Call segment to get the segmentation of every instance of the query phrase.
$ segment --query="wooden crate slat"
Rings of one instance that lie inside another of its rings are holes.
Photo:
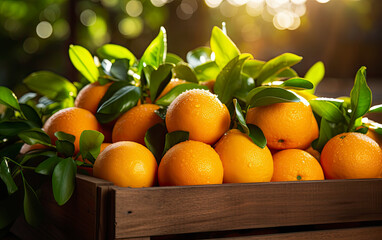
[[[229,238],[232,240],[307,240],[305,239],[314,240],[367,240],[378,240],[382,239],[382,226],[377,226],[373,227],[364,227],[358,228],[338,229],[329,230],[309,231],[302,232],[284,233],[274,234],[255,236],[248,236]]]
[[[140,188],[136,189],[113,187],[112,207],[112,220],[115,216],[114,230],[115,238],[122,238],[199,232],[222,231],[229,230],[317,224],[347,222],[382,220],[382,179],[369,179],[367,180],[342,180],[272,183],[234,184],[227,184],[211,186],[171,187]]]
[[[23,239],[97,239],[100,230],[99,217],[100,207],[98,201],[99,197],[97,188],[100,186],[112,185],[112,183],[99,179],[83,175],[77,175],[76,180],[76,187],[75,192],[70,200],[64,206],[58,206],[53,197],[51,186],[47,184],[43,188],[41,201],[44,207],[45,213],[45,218],[43,223],[37,228],[33,228],[25,223],[23,219],[19,219],[17,223],[13,227],[12,232],[17,236]]]

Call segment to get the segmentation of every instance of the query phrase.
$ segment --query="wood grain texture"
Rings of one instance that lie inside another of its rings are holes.
[[[345,229],[339,229],[329,230],[313,231],[290,233],[286,233],[274,234],[258,236],[247,236],[231,238],[229,239],[236,240],[307,240],[305,239],[314,240],[367,240],[378,240],[382,239],[382,226],[378,226],[374,227],[353,228]]]
[[[43,223],[37,228],[33,228],[26,224],[21,217],[11,230],[15,235],[23,239],[97,239],[100,228],[99,218],[100,210],[99,196],[97,196],[98,192],[97,188],[100,186],[112,185],[112,183],[99,179],[82,175],[77,175],[76,180],[76,186],[75,191],[71,199],[63,206],[58,206],[53,197],[51,186],[49,185],[44,186],[42,192],[43,193],[40,199],[44,207],[45,213],[45,218]]]
[[[115,219],[113,233],[116,239],[124,238],[200,232],[223,231],[228,230],[275,227],[347,222],[382,220],[382,179],[371,179],[367,180],[332,180],[322,181],[234,184],[228,184],[208,186],[140,188],[135,189],[127,188],[112,187],[112,219]]]

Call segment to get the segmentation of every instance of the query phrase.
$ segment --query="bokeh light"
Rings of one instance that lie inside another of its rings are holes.
[[[128,2],[127,1],[126,7],[125,9],[127,14],[132,17],[136,17],[140,16],[143,10],[143,7],[141,2],[137,0],[132,0]]]
[[[205,0],[206,5],[211,8],[215,8],[219,7],[219,6],[222,2],[224,0]]]
[[[39,43],[38,39],[34,38],[35,37],[31,37],[29,38],[28,38],[24,41],[23,46],[24,51],[29,54],[33,54],[33,53],[37,52],[37,51],[39,47]]]
[[[143,24],[141,19],[140,18],[136,18],[128,17],[123,19],[119,22],[118,27],[119,31],[128,38],[134,38],[140,35],[143,30]]]
[[[47,21],[43,21],[39,23],[36,28],[36,32],[39,37],[43,39],[49,38],[52,34],[53,33],[53,29],[52,25],[48,22]]]
[[[96,23],[97,17],[95,12],[90,9],[85,9],[87,10],[82,11],[80,15],[80,19],[81,23],[85,26],[91,26]]]

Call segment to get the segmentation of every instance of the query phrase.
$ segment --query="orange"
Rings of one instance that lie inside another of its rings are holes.
[[[320,153],[316,150],[312,148],[314,147],[310,146],[306,149],[304,150],[310,154],[319,161],[320,161]]]
[[[100,85],[98,81],[94,83],[88,84],[88,85],[81,89],[81,90],[75,100],[75,107],[83,108],[84,109],[88,110],[94,114],[97,112],[98,105],[112,83],[112,82],[108,83],[104,85]]]
[[[268,147],[274,149],[289,149],[293,148],[304,149],[308,148],[313,140],[317,138],[319,133],[318,126],[313,114],[312,110],[308,102],[305,100],[301,102],[290,102],[273,104],[266,106],[256,107],[249,109],[246,118],[247,123],[256,125],[261,128],[267,140]]]
[[[145,135],[148,129],[158,123],[162,123],[162,120],[154,111],[160,108],[158,105],[150,104],[143,104],[134,107],[122,115],[117,121],[113,129],[112,136],[112,142],[125,141],[133,141],[145,145],[144,140]]]
[[[250,137],[236,129],[232,129],[225,134],[217,143],[215,146],[215,150],[219,155],[223,165],[224,171],[224,177],[223,181],[226,183],[235,183],[258,182],[268,182],[271,180],[273,172],[273,163],[272,154],[266,146],[263,149],[254,144]]]
[[[230,115],[226,106],[220,102],[216,95],[213,94],[206,90],[196,89],[189,90],[179,95],[170,105],[167,110],[166,119],[166,125],[169,132],[180,130],[189,132],[190,140],[200,141],[209,144],[213,144],[229,129],[230,123]]]
[[[329,140],[324,147],[321,153],[321,162],[326,178],[331,179],[349,179],[372,178],[376,178],[381,177],[382,171],[382,151],[377,142],[364,134],[353,132],[346,133],[343,133],[336,136]]]
[[[79,166],[79,167],[77,168],[82,169],[88,172],[91,177],[93,174],[93,170],[92,168]],[[102,143],[100,149],[100,153],[102,153],[105,148],[110,145],[112,144],[110,143]],[[83,160],[82,156],[79,156],[77,160],[79,161],[83,161]],[[85,162],[86,163],[91,164],[91,162],[86,159]]]
[[[161,186],[199,185],[210,184],[221,184],[223,180],[223,167],[219,156],[211,146],[201,142],[189,140],[178,144],[169,149],[163,157],[160,163],[158,171],[158,179]]]
[[[366,134],[367,136],[371,138],[378,143],[379,146],[382,147],[382,135],[377,133],[374,129],[370,128],[369,128]]]
[[[44,149],[48,148],[47,146],[40,144],[29,145],[25,143],[24,143],[21,148],[20,150],[20,154],[25,154],[29,152],[29,151],[36,150]]]
[[[55,132],[60,131],[70,134],[75,136],[75,141],[74,143],[75,147],[75,151],[78,152],[79,150],[79,141],[81,134],[84,130],[94,130],[99,131],[99,124],[97,120],[93,114],[89,111],[84,109],[75,107],[63,109],[53,114],[45,123],[43,128],[45,132],[49,135],[52,141],[53,145],[57,139],[54,135]]]
[[[165,95],[172,89],[176,86],[182,84],[186,83],[186,81],[185,80],[175,79],[171,79],[171,80],[166,86],[157,98],[158,99],[159,99]]]
[[[200,85],[207,86],[210,92],[213,93],[214,93],[214,85],[216,81],[214,80],[207,80],[209,81],[204,81],[199,83]]]
[[[154,156],[147,148],[140,144],[129,141],[123,141],[111,144],[102,151],[97,158],[94,164],[93,171],[93,176],[112,182],[116,185],[122,187],[151,187],[156,183],[157,169],[157,163]]]
[[[288,150],[283,150],[273,155],[274,165],[274,171],[273,176],[271,181],[293,181],[316,180],[324,180],[324,176],[323,171],[320,165],[316,159],[306,151],[298,149],[286,149]]]

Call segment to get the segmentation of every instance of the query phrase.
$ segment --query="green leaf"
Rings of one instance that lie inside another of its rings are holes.
[[[215,54],[215,60],[220,69],[222,69],[234,58],[240,55],[240,51],[230,38],[219,28],[215,26],[212,31],[212,33],[210,41],[211,49]]]
[[[298,77],[298,75],[296,71],[289,67],[287,67],[276,75],[273,77],[276,79],[284,80],[285,79],[293,78]]]
[[[311,82],[305,79],[296,77],[295,78],[291,78],[285,81],[281,84],[281,86],[289,88],[298,89],[296,90],[309,89],[313,89],[314,86],[313,85]]]
[[[259,75],[261,70],[265,63],[266,62],[258,60],[252,59],[248,59],[244,64],[242,72],[246,74],[254,79],[256,79]]]
[[[63,160],[62,158],[55,156],[54,156],[47,159],[42,162],[36,167],[35,172],[44,175],[52,175],[54,169],[59,162]]]
[[[141,95],[141,90],[139,87],[131,86],[124,86],[116,91],[111,97],[104,101],[97,111],[96,116],[98,120],[102,123],[106,123],[112,121],[117,118],[125,112],[137,105]],[[112,86],[119,82],[116,82],[109,87],[109,91]],[[115,90],[113,87],[111,90]],[[101,102],[104,100],[102,98]],[[104,98],[107,95],[105,94]]]
[[[74,191],[75,186],[76,166],[75,161],[71,158],[65,158],[58,163],[54,169],[52,176],[52,182],[53,194],[56,201],[60,206],[64,204],[69,200],[72,195]]]
[[[33,189],[27,182],[23,176],[24,188],[24,200],[23,204],[24,208],[24,214],[26,222],[31,225],[35,227],[39,225],[42,222],[43,218],[43,209],[41,204],[36,193]]]
[[[376,105],[370,108],[369,113],[381,113],[382,111],[382,104],[378,105]]]
[[[0,104],[2,104],[15,110],[20,111],[20,108],[19,103],[15,94],[9,89],[5,87],[1,86],[0,87]]]
[[[203,89],[208,90],[208,87],[193,83],[185,83],[176,86],[170,90],[170,91],[155,102],[155,104],[163,106],[167,106],[170,105],[173,100],[179,95],[184,92],[188,90],[195,89]]]
[[[0,122],[0,136],[4,136],[8,137],[10,136],[14,136],[20,133],[21,132],[29,129],[32,128],[27,122],[23,121],[19,121],[11,120],[13,121],[8,121]]]
[[[187,61],[191,66],[193,68],[195,68],[210,61],[211,61],[211,57],[212,51],[209,47],[200,47],[188,52],[186,57]]]
[[[38,127],[41,128],[42,126],[42,122],[41,118],[34,108],[26,104],[20,104],[20,108],[27,120],[28,120],[36,126],[34,127]]]
[[[69,81],[67,79],[56,74],[48,71],[40,71],[31,74],[23,80],[23,83],[26,84],[29,89],[41,95],[53,100],[59,101],[69,97],[69,96],[74,97],[77,95],[77,88]]]
[[[104,140],[104,135],[101,133],[97,131],[91,130],[84,130],[81,134],[79,144],[80,148],[80,152],[83,158],[83,159],[87,159],[91,162],[94,163],[95,160],[98,156],[100,152],[100,147]]]
[[[241,71],[245,62],[251,55],[244,54],[239,56],[238,56],[231,60],[222,70],[217,77],[214,87],[214,91],[218,96],[219,100],[226,105],[231,102],[235,92],[239,90],[242,86]]]
[[[324,62],[318,61],[308,70],[304,77],[306,79],[313,83],[314,87],[314,88],[307,92],[314,94],[315,90],[315,89],[324,77],[325,73],[325,67],[323,63]]]
[[[3,182],[4,182],[7,188],[8,194],[10,195],[17,191],[18,189],[17,185],[15,183],[13,178],[12,177],[11,172],[8,165],[8,158],[4,157],[3,157],[0,164],[0,177]]]
[[[133,53],[132,53],[126,48],[118,45],[112,44],[106,44],[96,50],[97,55],[101,58],[104,59],[112,60],[117,59],[128,59],[131,65],[135,64],[136,59]]]
[[[166,56],[165,63],[171,63],[176,65],[176,64],[184,62],[182,58],[175,54],[171,53],[167,53]]]
[[[250,91],[251,91],[255,88],[255,84],[254,79],[250,77],[242,72],[241,77],[242,84],[239,90],[234,93],[234,97],[235,97],[242,101],[246,103],[246,99]]]
[[[186,63],[178,63],[172,70],[174,74],[174,78],[176,78],[190,82],[198,83],[198,80],[196,74],[192,68]]]
[[[151,66],[155,68],[155,69],[159,67],[159,65],[165,62],[167,50],[167,40],[166,31],[164,27],[161,27],[160,31],[158,35],[150,44],[146,49],[139,63],[138,68],[138,74],[141,74],[141,72],[145,66]]]
[[[358,71],[355,80],[354,85],[352,89],[350,94],[351,102],[351,120],[350,125],[352,125],[356,119],[361,117],[368,112],[371,106],[372,99],[372,95],[371,91],[366,82],[366,67],[361,67]],[[349,130],[350,129],[354,126],[349,126]]]
[[[252,140],[258,147],[263,148],[266,146],[267,142],[267,141],[261,129],[257,126],[252,124],[248,124],[249,132],[249,136]]]
[[[220,73],[220,69],[216,63],[215,61],[209,61],[194,68],[194,71],[199,81],[202,81],[215,80],[219,73]]]
[[[189,132],[183,131],[175,131],[173,132],[167,133],[165,139],[165,145],[163,153],[163,155],[172,147],[177,144],[181,142],[183,142],[189,140]]]
[[[245,117],[244,117],[241,106],[240,105],[237,100],[238,99],[233,99],[233,105],[234,103],[236,117],[238,121],[239,124],[243,130],[243,134],[244,133],[248,135],[249,135],[249,129],[246,123]]]
[[[271,78],[281,72],[288,67],[290,67],[298,63],[302,60],[302,57],[296,55],[291,53],[285,53],[272,59],[265,63],[256,81],[256,85],[259,86],[263,83],[267,81],[266,80]]]
[[[57,151],[63,156],[66,157],[71,157],[73,156],[75,151],[75,147],[73,143],[69,141],[65,140],[56,140],[55,143]]]
[[[57,138],[59,140],[63,140],[68,141],[72,143],[76,142],[75,141],[75,136],[70,134],[64,133],[66,132],[59,131],[57,132],[54,133],[54,134]]]
[[[355,130],[355,132],[360,132],[358,133],[366,134],[367,133],[369,129],[366,127],[362,127],[360,128]]]
[[[161,65],[157,68],[158,69],[152,71],[150,77],[150,87],[149,85],[150,95],[151,101],[154,102],[155,100],[160,94],[166,86],[170,81],[172,77],[172,70],[174,66],[175,65],[166,63]]]
[[[70,45],[69,50],[69,56],[72,63],[77,70],[91,83],[95,82],[97,81],[99,76],[99,72],[97,67],[94,62],[93,58],[91,54],[88,50],[81,46],[77,45]]]
[[[301,100],[300,99],[296,94],[291,91],[285,89],[272,87],[273,88],[265,88],[258,92],[253,96],[249,102],[249,106],[252,107],[266,106],[269,105],[276,103],[289,102],[298,102]]]
[[[160,108],[154,111],[162,120],[165,120],[167,111],[167,108],[165,107],[160,107]]]
[[[331,122],[339,122],[344,120],[344,117],[341,111],[336,105],[329,101],[318,99],[314,99],[309,101],[310,104],[312,108],[312,110],[320,116]]]
[[[312,147],[317,151],[321,152],[326,143],[332,138],[340,133],[345,131],[342,125],[334,124],[336,123],[331,123],[325,119],[323,117],[321,120],[320,127],[319,138],[314,141],[313,140]]]
[[[38,128],[33,128],[35,129],[31,129],[23,131],[18,134],[19,138],[23,140],[26,143],[30,145],[38,144],[42,144],[47,146],[51,146],[51,140],[49,136],[42,130]]]
[[[129,66],[129,60],[127,59],[117,59],[112,65],[110,70],[110,74],[117,79],[126,81],[130,79],[130,80],[133,78],[128,75]]]
[[[162,157],[162,154],[164,150],[166,133],[167,133],[166,127],[162,124],[157,124],[150,128],[149,128],[145,135],[144,142],[145,140],[145,144],[150,151],[152,152],[156,159],[158,164],[158,166]]]

